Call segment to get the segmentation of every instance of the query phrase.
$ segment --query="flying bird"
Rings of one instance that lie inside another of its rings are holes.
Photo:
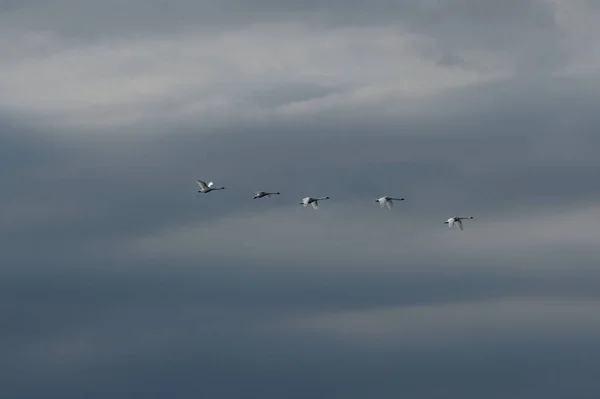
[[[452,217],[445,221],[444,224],[448,224],[448,227],[451,228],[456,224],[461,229],[459,230],[464,230],[462,220],[469,219],[475,219],[472,217]]]
[[[280,195],[280,192],[269,192],[259,191],[257,192],[256,192],[253,198],[255,199],[259,198],[268,197],[270,198],[273,195]]]
[[[196,180],[196,181],[200,188],[199,193],[208,193],[215,190],[222,190],[226,188],[224,187],[218,187],[220,188],[213,187],[214,183],[212,181],[207,184],[203,181],[199,180]]]
[[[331,198],[327,196],[327,197],[314,198],[310,197],[305,197],[300,204],[304,206],[305,207],[310,204],[312,205],[312,206],[315,210],[318,209],[318,201],[321,200],[327,200]]]
[[[401,201],[406,200],[403,198],[394,198],[386,196],[380,198],[375,200],[374,202],[379,202],[381,208],[385,207],[386,205],[388,209],[392,209],[394,205],[393,202],[394,200]]]

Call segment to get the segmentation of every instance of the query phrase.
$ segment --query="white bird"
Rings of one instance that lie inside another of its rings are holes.
[[[259,191],[257,192],[256,192],[253,198],[255,199],[259,198],[268,197],[270,198],[273,195],[280,195],[280,192],[269,192]]]
[[[381,208],[382,208],[387,205],[388,209],[392,209],[393,207],[393,200],[402,201],[406,199],[402,198],[394,198],[386,196],[380,198],[375,200],[374,202],[379,202]]]
[[[300,204],[304,206],[305,207],[310,204],[312,205],[312,206],[315,210],[318,209],[318,201],[321,200],[327,200],[331,198],[327,196],[327,197],[314,198],[310,197],[305,197]]]
[[[224,187],[218,187],[220,188],[213,187],[214,183],[212,181],[207,184],[203,181],[199,180],[196,180],[196,181],[200,188],[199,193],[207,193],[216,190],[222,190],[226,188]]]
[[[445,221],[444,224],[448,224],[448,227],[451,228],[456,224],[461,229],[459,230],[464,230],[462,222],[462,220],[469,219],[475,219],[472,217],[452,217]]]

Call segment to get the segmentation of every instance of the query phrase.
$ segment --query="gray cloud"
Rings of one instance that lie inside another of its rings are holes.
[[[0,102],[0,173],[3,183],[0,206],[2,354],[0,385],[7,397],[28,398],[50,393],[62,397],[309,397],[532,398],[595,397],[598,344],[598,205],[598,96],[600,89],[597,68],[595,5],[558,1],[550,2],[372,2],[238,2],[78,2],[62,1],[3,3],[0,88],[12,96]],[[464,232],[450,231],[441,223],[453,214],[473,215]],[[199,177],[227,187],[226,191],[200,196],[194,182]],[[383,194],[407,197],[392,211],[382,210],[372,201]],[[330,195],[317,212],[298,206],[305,195]],[[282,191],[281,197],[258,201],[250,197],[258,189]]]
[[[102,3],[67,0],[55,0],[47,2],[39,1],[20,2],[18,6],[9,7],[6,19],[14,25],[54,30],[75,36],[128,34],[144,31],[154,34],[158,31],[178,29],[191,26],[201,29],[220,30],[261,22],[295,21],[301,18],[307,22],[327,27],[396,24],[406,25],[410,30],[441,40],[441,48],[454,47],[454,50],[475,48],[513,49],[520,46],[528,47],[532,44],[551,44],[559,38],[561,33],[556,24],[551,2],[531,0],[523,1],[512,0],[494,4],[470,0],[452,1],[427,1],[405,0],[393,1],[375,0],[366,8],[362,2],[333,0],[323,1],[283,1],[261,0],[250,3],[238,0],[227,0],[217,3],[202,1],[177,0],[169,2],[159,1],[133,1],[129,2],[107,1]],[[545,49],[538,47],[537,52],[542,56],[545,51],[553,51],[552,46]],[[525,32],[527,42],[516,43],[522,39]]]
[[[180,1],[166,3],[154,2],[81,2],[55,0],[44,2],[27,2],[6,13],[2,25],[6,34],[0,45],[5,56],[0,88],[14,94],[7,106],[24,113],[29,120],[88,129],[92,126],[121,126],[146,122],[148,127],[167,121],[180,123],[187,118],[191,123],[229,120],[236,118],[303,111],[307,109],[362,104],[384,95],[404,93],[404,107],[414,107],[414,94],[516,74],[530,76],[592,70],[600,54],[593,38],[598,34],[593,21],[594,11],[582,2],[542,1],[509,1],[494,5],[471,1],[425,3],[421,1],[373,2],[367,9],[356,2],[246,2],[230,1],[215,3]],[[326,93],[334,94],[317,101],[288,104],[249,100],[269,93],[294,91],[299,87],[316,89],[319,97]],[[41,86],[45,88],[46,96],[36,89]]]

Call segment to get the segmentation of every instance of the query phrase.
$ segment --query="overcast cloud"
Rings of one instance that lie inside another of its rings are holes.
[[[600,269],[600,158],[596,155],[600,144],[600,7],[592,0],[463,0],[191,1],[0,0],[0,216],[0,353],[0,397],[5,398],[327,398],[455,398],[528,399],[597,398],[600,365]],[[193,180],[213,180],[227,190],[201,196]],[[462,232],[449,230],[442,222],[451,216],[473,216]],[[316,212],[298,205],[304,196],[331,196]],[[380,208],[373,200],[384,195],[406,197],[392,211]],[[253,201],[256,190],[281,191],[281,196]]]

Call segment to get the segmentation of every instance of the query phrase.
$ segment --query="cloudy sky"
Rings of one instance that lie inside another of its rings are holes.
[[[0,390],[2,398],[303,398],[530,399],[597,398],[600,363],[600,156],[600,6],[596,0],[253,0],[0,0],[0,286]],[[194,179],[213,180],[227,190],[200,196]],[[448,229],[442,222],[451,216],[474,216],[463,232]],[[384,195],[406,197],[393,211],[379,209],[374,199]],[[304,196],[331,196],[317,211],[298,206]],[[252,200],[255,190],[281,191],[279,198]]]

